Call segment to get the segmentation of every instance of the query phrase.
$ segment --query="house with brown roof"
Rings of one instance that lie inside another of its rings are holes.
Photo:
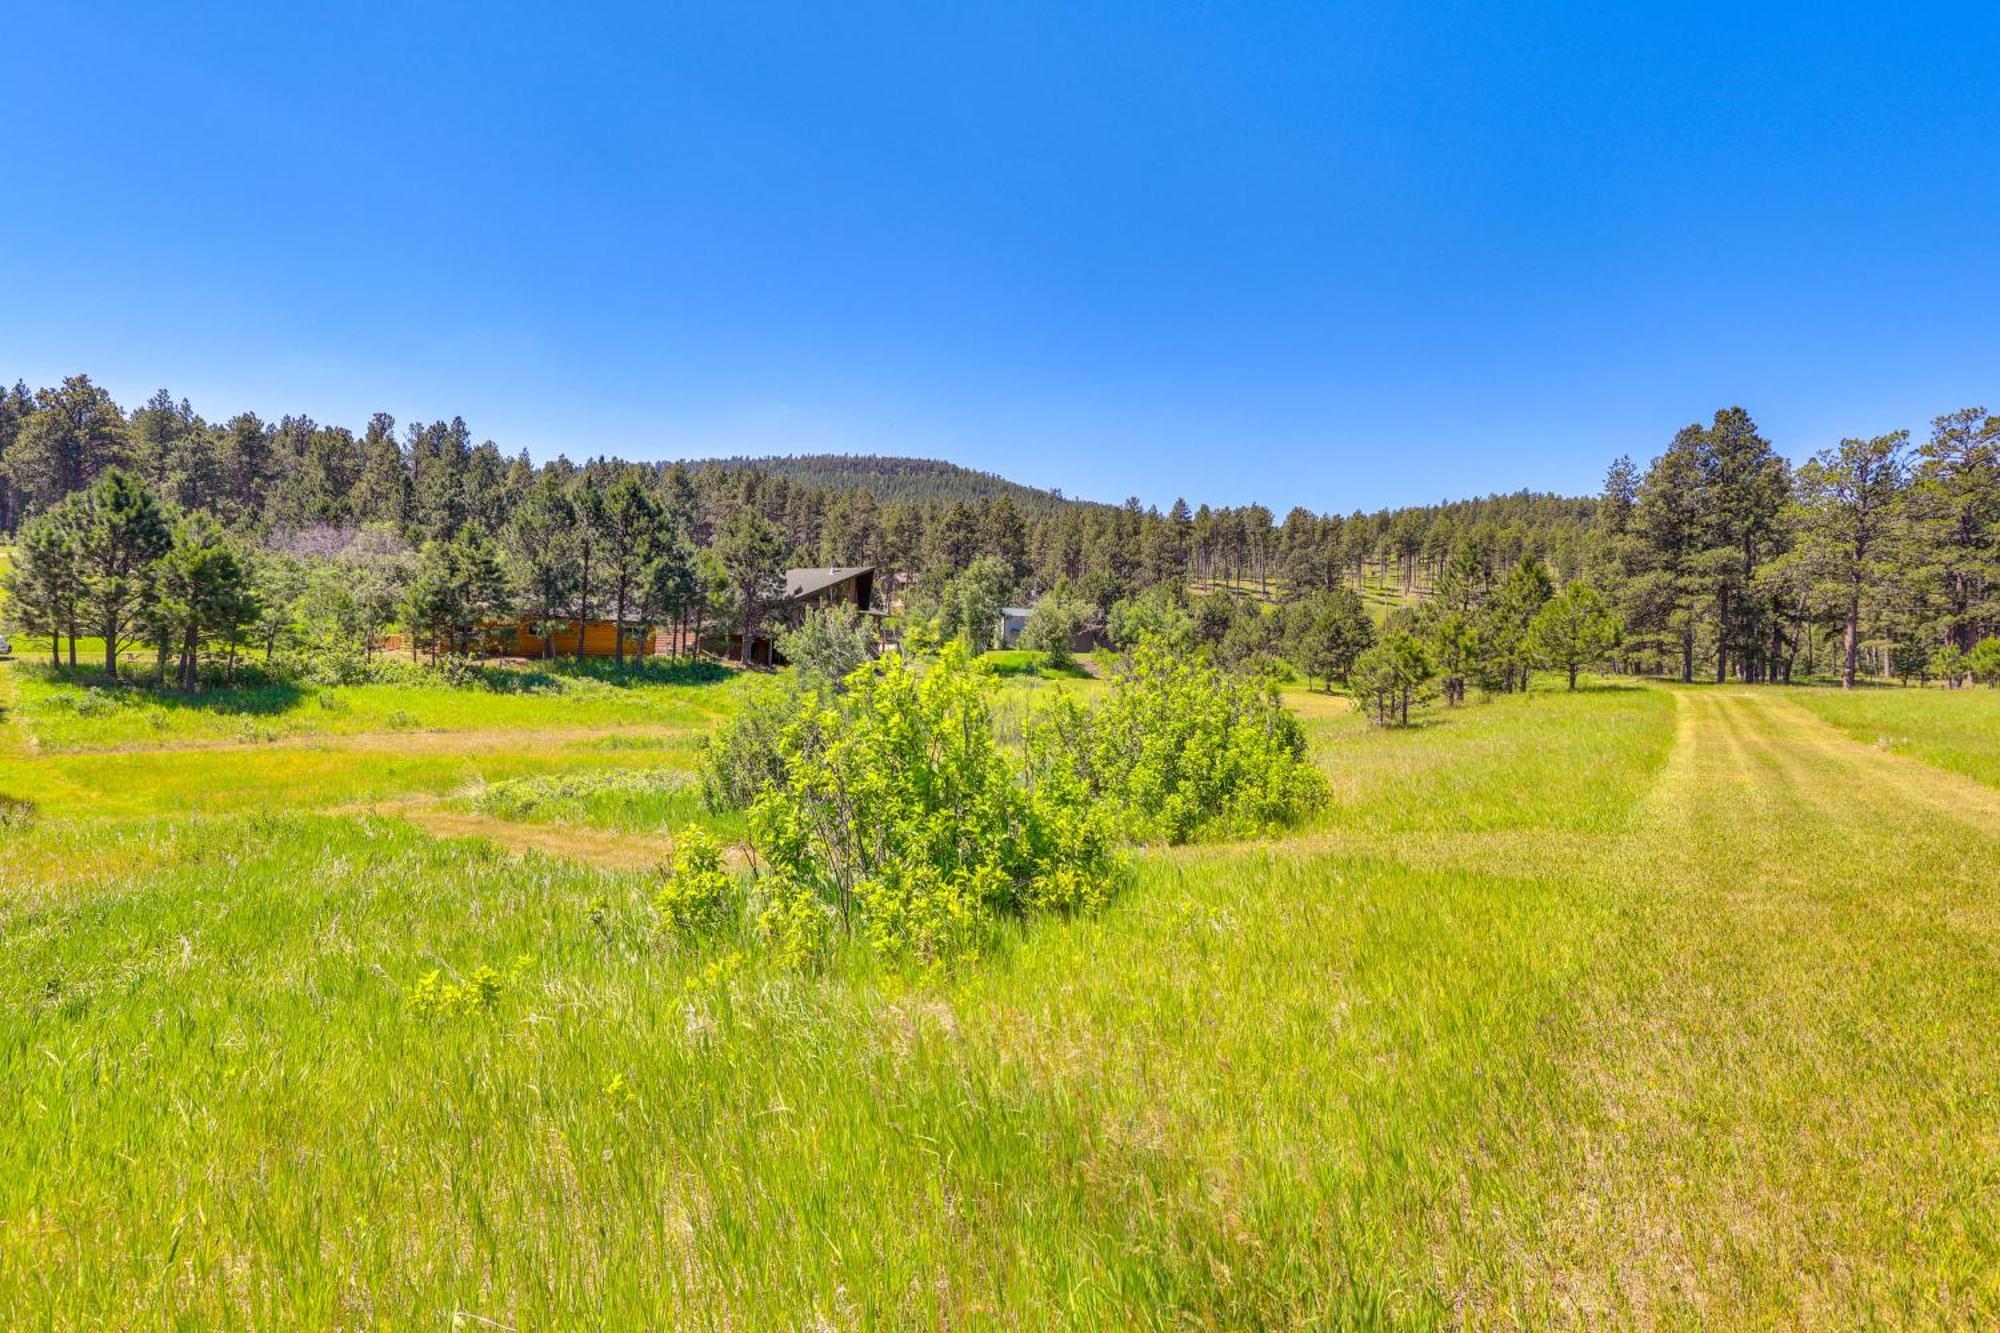
[[[748,662],[766,666],[783,664],[783,656],[776,651],[773,636],[779,627],[795,627],[809,610],[825,606],[848,606],[861,616],[875,617],[881,614],[874,606],[876,570],[871,566],[830,566],[787,569],[783,598],[766,619],[765,627],[752,634]],[[704,640],[704,648],[732,659],[743,660],[743,643],[740,631]]]

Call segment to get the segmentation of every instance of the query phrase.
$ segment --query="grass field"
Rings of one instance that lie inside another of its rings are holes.
[[[1848,691],[1826,688],[1802,689],[1790,695],[1800,705],[1860,741],[1905,754],[1993,786],[2000,786],[2000,690],[1985,688],[1960,689],[1879,687]]]
[[[944,981],[910,978],[846,956],[822,976],[775,971],[745,942],[680,953],[656,935],[647,904],[700,734],[729,707],[729,683],[646,685],[613,700],[440,691],[441,699],[360,696],[271,739],[238,742],[201,720],[77,720],[54,682],[0,667],[0,792],[35,799],[40,817],[0,839],[0,1306],[11,1325],[920,1327],[1477,1325],[1978,1326],[2000,1319],[2000,792],[1972,780],[2000,749],[2000,713],[1976,696],[1613,686],[1440,710],[1411,732],[1373,732],[1336,698],[1288,690],[1335,792],[1324,818],[1280,841],[1143,854],[1131,888],[1101,917],[1016,930],[997,956]],[[461,979],[486,966],[497,978],[490,1011],[430,1018],[404,998],[432,970]],[[1024,677],[1004,691],[1098,688]]]

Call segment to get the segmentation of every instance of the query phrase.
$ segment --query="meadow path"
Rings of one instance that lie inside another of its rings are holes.
[[[1634,810],[1630,833],[1600,856],[1594,872],[1615,886],[1621,928],[1602,956],[1569,1066],[1583,1096],[1536,1249],[1551,1267],[1561,1303],[1591,1320],[1652,1322],[1665,1313],[1696,1320],[1758,1308],[1813,1326],[1889,1311],[1924,1323],[1977,1321],[2000,1308],[2000,790],[1851,740],[1780,694],[1749,689],[1676,689],[1677,740],[1653,793]],[[1932,1282],[1910,1278],[1909,1254],[1929,1256]]]

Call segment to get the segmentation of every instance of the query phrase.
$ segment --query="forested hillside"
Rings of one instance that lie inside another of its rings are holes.
[[[795,484],[832,491],[865,491],[881,502],[925,502],[958,500],[983,503],[1005,496],[1027,511],[1041,511],[1066,503],[1081,503],[1064,496],[1060,490],[1042,490],[990,473],[932,459],[850,454],[809,454],[798,455],[687,460],[685,466],[695,469],[717,468],[757,472]]]
[[[1151,630],[1209,644],[1222,657],[1284,659],[1309,676],[1344,679],[1380,631],[1403,661],[1392,677],[1438,678],[1449,700],[1466,688],[1518,689],[1531,665],[1590,666],[1757,682],[1831,671],[1962,680],[1979,674],[1979,644],[2000,629],[2000,421],[1979,407],[1942,415],[1914,448],[1904,433],[1842,441],[1793,469],[1739,407],[1679,430],[1646,469],[1618,459],[1597,499],[1525,493],[1375,513],[1241,506],[1079,504],[946,464],[862,456],[643,464],[603,458],[540,464],[476,438],[463,420],[399,423],[379,413],[358,431],[297,416],[208,419],[163,391],[129,413],[84,375],[0,394],[0,530],[20,534],[9,614],[28,633],[104,638],[109,667],[122,646],[155,645],[193,680],[200,660],[251,643],[311,642],[366,653],[384,627],[397,622],[439,647],[464,649],[476,626],[494,617],[674,627],[676,645],[710,627],[751,629],[772,612],[786,565],[873,564],[893,601],[981,644],[999,604],[1040,599],[1049,610],[1045,639],[1094,630],[1126,643]],[[1534,619],[1561,591],[1562,643],[1552,648]]]

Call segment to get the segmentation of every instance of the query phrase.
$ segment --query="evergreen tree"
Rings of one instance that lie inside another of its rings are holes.
[[[23,634],[46,634],[49,639],[52,665],[61,665],[61,639],[67,631],[70,666],[77,664],[75,642],[85,594],[81,536],[85,518],[81,494],[72,496],[22,525],[15,554],[0,584],[8,626]]]
[[[1935,418],[1930,438],[1919,449],[1911,480],[1909,502],[1910,523],[1900,566],[1935,636],[1967,653],[1986,635],[2000,629],[2000,419],[1975,406]]]
[[[163,648],[162,669],[170,655],[176,662],[175,676],[182,690],[191,692],[199,687],[199,657],[204,646],[220,639],[231,649],[231,661],[243,627],[260,614],[243,558],[223,528],[205,512],[184,516],[175,524],[170,545],[157,564],[155,597],[147,615]]]
[[[400,531],[409,524],[413,501],[412,490],[403,452],[395,437],[395,419],[387,413],[375,413],[359,444],[360,470],[351,498],[350,511],[358,521],[390,524]]]
[[[553,638],[575,600],[578,559],[575,547],[575,519],[569,494],[554,472],[544,473],[515,508],[503,535],[504,556],[516,590],[516,604],[521,608],[539,642],[542,658],[551,657]]]
[[[608,605],[613,617],[616,665],[623,668],[625,636],[641,601],[646,571],[655,557],[663,537],[663,520],[655,500],[634,474],[627,472],[609,487],[595,517],[600,541]]]
[[[104,642],[106,675],[117,678],[119,654],[139,627],[139,613],[152,591],[152,566],[171,545],[171,528],[155,497],[138,479],[119,469],[104,472],[87,494],[86,519],[80,531],[80,551],[87,615]]]
[[[1889,553],[1889,541],[1903,488],[1903,457],[1909,433],[1901,431],[1868,439],[1843,439],[1837,447],[1822,451],[1797,471],[1797,501],[1791,514],[1798,541],[1793,557],[1811,588],[1819,591],[1836,606],[1842,628],[1841,676],[1843,688],[1855,687],[1863,597],[1883,579]]]
[[[19,427],[3,459],[5,470],[23,495],[27,513],[44,512],[66,496],[89,486],[104,470],[124,463],[129,449],[123,412],[104,389],[92,383],[87,375],[67,377],[59,388],[38,391],[34,410]]]
[[[737,509],[718,531],[713,549],[717,570],[741,636],[741,662],[750,665],[753,637],[784,592],[785,541],[782,533],[753,508]]]
[[[1580,668],[1600,663],[1616,644],[1619,631],[1617,616],[1600,593],[1588,583],[1577,581],[1567,585],[1537,611],[1528,628],[1528,640],[1533,659],[1544,666],[1566,672],[1569,691],[1575,691]]]

